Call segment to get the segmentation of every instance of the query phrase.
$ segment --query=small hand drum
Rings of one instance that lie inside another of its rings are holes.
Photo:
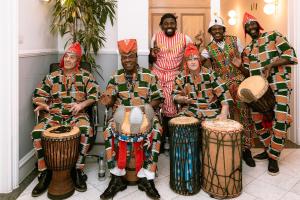
[[[77,160],[79,155],[80,131],[78,127],[62,126],[56,126],[48,129],[43,132],[42,137],[42,144],[45,151],[45,160],[48,168],[53,171],[52,179],[49,186],[48,191],[48,197],[51,199],[61,199],[66,198],[72,195],[75,190],[73,182],[71,178],[70,172],[71,168],[75,166]]]

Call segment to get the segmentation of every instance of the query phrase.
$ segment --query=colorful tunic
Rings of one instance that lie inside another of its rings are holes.
[[[240,56],[240,53],[237,41],[237,37],[233,36],[225,36],[224,41],[224,49],[220,48],[217,43],[213,40],[212,42],[208,44],[207,49],[213,64],[213,68],[222,79],[226,81],[226,84],[229,89],[230,93],[234,100],[233,109],[230,109],[230,114],[231,118],[236,120],[240,122],[244,126],[243,139],[243,148],[251,148],[253,141],[253,136],[254,130],[253,123],[251,119],[250,111],[247,105],[239,100],[237,94],[238,87],[245,78],[239,70],[231,64],[231,60],[236,56]]]
[[[181,115],[192,116],[202,120],[206,118],[215,118],[220,112],[221,105],[232,105],[233,101],[225,83],[217,74],[217,73],[211,70],[201,66],[201,70],[198,77],[192,78],[192,74],[187,74],[183,72],[175,78],[175,88],[173,92],[173,98],[175,99],[177,95],[182,95],[187,96],[193,100],[193,103],[188,106],[184,107],[182,111],[179,114]]]
[[[113,119],[109,122],[108,126],[104,132],[105,145],[108,164],[109,169],[113,169],[116,165],[116,161],[123,158],[118,157],[118,150],[121,144],[127,143],[125,148],[129,155],[132,148],[141,148],[144,152],[144,157],[143,168],[155,172],[158,159],[158,155],[160,147],[161,128],[157,116],[153,120],[151,131],[135,137],[126,136],[116,132],[114,128],[116,126]],[[126,77],[123,69],[118,70],[116,74],[111,77],[106,89],[106,93],[111,95],[116,98],[116,101],[113,110],[120,105],[129,106],[138,106],[148,104],[154,100],[163,100],[162,92],[157,82],[156,77],[152,74],[150,70],[143,68],[138,68],[138,72],[136,77],[131,84],[126,80]],[[130,156],[126,159],[129,161]]]
[[[48,168],[47,167],[44,158],[44,151],[41,142],[41,136],[44,131],[52,126],[65,125],[77,126],[80,130],[81,134],[80,145],[80,154],[75,168],[83,169],[85,156],[88,150],[91,138],[93,137],[93,131],[90,124],[88,115],[83,111],[74,116],[70,110],[70,103],[80,103],[86,100],[91,99],[98,102],[99,96],[99,88],[92,74],[85,70],[79,69],[77,73],[71,77],[65,77],[62,70],[55,71],[45,77],[43,80],[34,91],[33,96],[33,104],[39,103],[48,104],[50,109],[50,112],[46,114],[39,124],[37,124],[32,132],[32,137],[34,146],[38,159],[38,168],[40,172]]]
[[[269,84],[275,96],[276,102],[274,109],[275,114],[271,131],[265,129],[262,124],[263,116],[263,113],[252,112],[252,118],[255,123],[255,127],[263,143],[268,150],[269,156],[274,159],[278,159],[281,151],[284,147],[284,143],[288,129],[292,120],[290,113],[289,102],[289,97],[291,90],[290,77],[291,67],[289,65],[273,67],[270,75],[268,79]],[[257,75],[263,75],[263,71],[264,67],[280,58],[284,58],[294,63],[298,63],[294,49],[289,44],[286,38],[276,31],[262,33],[259,38],[252,41],[244,50],[242,56],[244,67],[249,70],[250,76]]]
[[[174,87],[174,81],[176,76],[180,73],[180,69],[183,58],[184,50],[187,43],[191,42],[191,39],[185,35],[176,31],[174,36],[168,38],[163,31],[161,31],[154,35],[152,40],[155,41],[160,51],[157,56],[157,58],[154,64],[152,72],[158,77],[159,84],[161,85],[165,99],[164,103],[162,107],[163,113],[166,117],[172,117],[176,115],[177,111],[176,107],[173,102],[171,94]]]

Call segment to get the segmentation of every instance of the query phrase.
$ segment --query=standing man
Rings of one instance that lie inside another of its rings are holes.
[[[212,67],[221,78],[225,81],[227,86],[234,101],[233,108],[234,109],[230,109],[230,118],[240,122],[244,127],[243,136],[242,134],[243,142],[243,159],[247,165],[251,167],[255,167],[255,162],[252,157],[250,150],[253,142],[253,137],[254,129],[253,124],[251,118],[250,111],[247,105],[239,100],[237,94],[238,87],[245,77],[234,65],[234,61],[238,58],[240,59],[241,51],[242,53],[243,48],[238,38],[234,36],[225,35],[226,28],[225,27],[222,19],[216,16],[211,20],[209,25],[208,32],[212,35],[213,39],[201,53],[204,63],[206,59],[210,59],[212,63]]]
[[[163,128],[164,132],[163,137],[169,137],[168,125],[168,121],[177,114],[177,109],[174,103],[171,95],[174,88],[174,82],[175,78],[180,72],[183,59],[184,50],[187,44],[193,41],[186,35],[177,31],[177,23],[175,15],[170,13],[166,13],[161,17],[160,24],[161,31],[155,34],[152,39],[151,43],[150,56],[150,60],[154,61],[152,71],[158,78],[158,81],[162,88],[165,99],[162,106],[163,122]],[[163,141],[164,144],[164,138]]]
[[[35,112],[43,110],[47,112],[41,122],[35,126],[32,132],[33,145],[38,159],[38,169],[40,173],[38,180],[39,182],[32,191],[32,196],[36,197],[45,192],[50,182],[52,173],[47,167],[44,158],[44,150],[41,141],[42,133],[47,129],[53,126],[64,125],[76,126],[80,129],[81,135],[79,148],[80,152],[76,165],[74,181],[75,189],[78,191],[83,192],[87,190],[87,187],[83,175],[84,162],[89,146],[91,140],[93,136],[93,131],[90,125],[88,114],[84,110],[98,100],[99,88],[93,75],[79,66],[82,54],[80,44],[77,42],[70,46],[62,58],[60,64],[60,69],[47,75],[34,91],[33,98],[33,104],[36,105]]]
[[[245,12],[243,23],[245,31],[252,39],[249,45],[247,45],[242,54],[242,65],[239,69],[243,72],[245,76],[261,75],[267,79],[272,90],[275,96],[275,101],[274,114],[272,122],[272,127],[268,128],[263,125],[264,114],[257,112],[252,112],[252,118],[255,124],[255,128],[265,148],[264,152],[253,157],[260,160],[267,159],[269,160],[268,171],[270,175],[277,175],[279,171],[278,161],[280,154],[284,147],[284,143],[286,139],[288,129],[292,120],[290,113],[290,109],[288,104],[290,99],[291,86],[290,81],[291,65],[298,63],[295,52],[293,48],[284,36],[278,32],[274,31],[261,33],[263,29],[255,17]]]
[[[118,130],[118,123],[126,122],[125,114],[115,108],[123,107],[125,109],[131,106],[139,107],[144,105],[144,111],[147,116],[147,110],[154,114],[153,108],[157,108],[163,99],[162,92],[157,83],[156,77],[147,69],[138,66],[137,59],[137,43],[135,39],[129,40],[122,40],[118,42],[119,53],[121,54],[121,60],[123,68],[117,71],[110,80],[104,93],[101,97],[101,103],[106,106],[113,107],[114,117],[110,122],[104,133],[105,144],[107,160],[111,175],[111,179],[107,188],[100,197],[102,199],[109,199],[114,197],[118,192],[126,189],[128,184],[123,180],[126,173],[125,167],[128,160],[130,160],[130,150],[133,149],[135,153],[137,175],[140,179],[138,183],[138,189],[145,191],[148,196],[153,199],[158,199],[160,196],[154,185],[154,181],[160,147],[161,127],[155,115],[148,125],[150,127],[149,131],[143,132],[142,131],[135,133],[132,130],[127,133]],[[126,125],[132,128],[134,124],[140,124],[132,121],[138,118],[138,114],[130,114],[130,123]]]

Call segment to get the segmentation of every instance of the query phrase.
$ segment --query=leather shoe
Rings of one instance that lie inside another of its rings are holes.
[[[44,193],[47,189],[50,183],[52,176],[52,171],[48,170],[44,170],[46,171],[42,171],[38,177],[38,179],[39,183],[35,186],[32,192],[32,197],[37,197]]]
[[[254,156],[253,158],[257,160],[264,160],[269,158],[268,153],[265,151],[261,153]]]
[[[145,191],[147,195],[147,196],[153,199],[159,199],[160,197],[160,196],[156,188],[155,189],[154,181],[152,180],[148,180],[145,178],[141,178],[139,181],[138,185],[138,189],[142,191]]]
[[[126,183],[123,180],[121,176],[118,176],[111,174],[111,179],[107,188],[100,196],[101,199],[108,199],[112,198],[120,191],[122,191],[126,189],[127,187]]]
[[[75,184],[75,190],[79,192],[85,192],[87,190],[87,186],[85,181],[86,179],[85,180],[85,175],[83,171],[80,169],[75,169],[74,167],[71,171],[71,175],[73,180],[74,186]]]
[[[269,174],[273,176],[277,175],[279,174],[279,170],[278,161],[271,158],[269,158],[268,171]]]
[[[252,157],[251,151],[249,149],[245,149],[243,152],[243,159],[247,165],[251,167],[255,167],[256,165],[254,159]]]

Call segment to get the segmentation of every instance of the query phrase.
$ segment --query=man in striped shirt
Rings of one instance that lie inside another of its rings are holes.
[[[184,34],[177,31],[177,23],[176,18],[172,13],[167,13],[162,16],[160,23],[161,31],[157,32],[153,37],[151,42],[150,59],[154,62],[152,72],[158,77],[158,81],[162,88],[165,99],[162,108],[163,116],[164,118],[163,123],[163,127],[164,133],[162,137],[169,136],[168,129],[168,121],[177,114],[177,109],[172,99],[172,92],[174,88],[174,83],[175,77],[179,74],[181,70],[181,66],[183,58],[184,51],[187,44],[192,42],[191,38]],[[162,151],[164,145],[162,145]]]

